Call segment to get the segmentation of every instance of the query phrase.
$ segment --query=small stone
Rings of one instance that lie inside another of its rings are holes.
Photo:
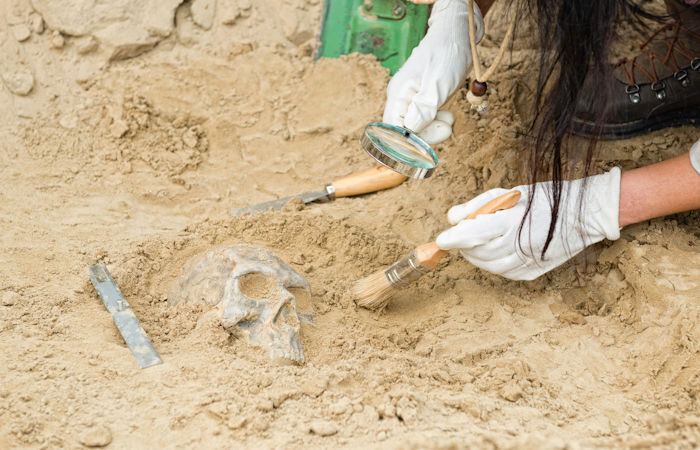
[[[515,402],[521,398],[522,398],[523,392],[519,385],[514,382],[510,382],[503,386],[500,394],[503,398],[511,402]]]
[[[61,33],[57,31],[54,31],[51,37],[50,44],[52,48],[57,49],[61,49],[63,48],[65,44],[65,40]]]
[[[28,40],[31,35],[31,31],[29,27],[25,24],[12,25],[11,30],[13,35],[17,41],[22,42]]]
[[[30,71],[26,69],[21,69],[15,72],[7,72],[2,74],[2,78],[5,85],[9,91],[16,95],[25,96],[29,94],[33,88],[34,84],[34,77]]]
[[[45,27],[43,19],[40,15],[36,13],[32,13],[29,17],[30,27],[33,32],[37,34],[41,34],[45,31]]]
[[[212,27],[214,20],[216,5],[216,0],[194,0],[191,6],[191,12],[193,21],[202,28],[208,30]]]
[[[226,425],[229,429],[234,430],[244,427],[248,422],[249,420],[247,417],[243,416],[233,416],[227,421]]]
[[[584,316],[577,312],[572,310],[564,310],[559,314],[558,318],[562,323],[569,324],[574,324],[583,325],[587,323],[587,322]]]
[[[338,432],[338,428],[334,423],[320,420],[317,420],[310,423],[309,431],[314,434],[324,437],[328,436],[332,436]]]
[[[64,116],[59,119],[59,124],[65,129],[69,130],[73,129],[77,127],[77,118],[75,115],[69,114]]]
[[[383,418],[392,418],[396,416],[396,410],[394,405],[388,402],[383,404],[378,407],[378,411],[379,415]]]
[[[314,398],[318,397],[326,390],[327,384],[327,380],[315,379],[316,378],[305,381],[300,387],[300,390],[305,394],[310,397]]]
[[[84,445],[88,447],[104,447],[108,445],[112,442],[112,436],[111,432],[109,428],[103,425],[99,425],[91,428],[80,438],[80,442]]]
[[[0,296],[0,301],[3,306],[12,306],[19,302],[20,298],[20,296],[17,292],[11,291],[3,291],[1,298]]]
[[[98,48],[98,43],[97,39],[93,36],[85,36],[77,39],[75,44],[77,52],[82,55],[90,53],[94,51]]]
[[[259,411],[266,412],[272,411],[274,408],[274,404],[272,400],[270,399],[264,399],[260,401],[259,401],[256,407]]]
[[[335,404],[331,405],[330,410],[331,414],[339,415],[343,414],[349,410],[352,406],[351,401],[347,397],[343,397]]]
[[[183,142],[187,147],[192,148],[196,147],[198,140],[197,134],[193,128],[190,128],[184,133],[182,138]]]
[[[129,129],[127,124],[122,120],[119,119],[114,121],[114,123],[110,127],[110,133],[112,137],[117,138],[121,138],[126,134]]]

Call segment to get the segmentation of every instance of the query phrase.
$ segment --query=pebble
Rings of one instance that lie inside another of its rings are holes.
[[[338,428],[334,423],[327,421],[319,420],[311,422],[309,427],[309,431],[314,434],[325,437],[334,435],[338,432]]]
[[[587,323],[585,317],[579,313],[575,311],[569,310],[565,310],[560,313],[558,319],[563,323],[568,324],[572,324],[583,325]]]
[[[19,24],[11,27],[12,32],[16,40],[20,42],[26,41],[31,35],[31,31],[29,27],[25,24]]]
[[[272,411],[274,409],[274,405],[272,400],[270,399],[262,399],[257,403],[256,407],[259,411],[266,412]]]
[[[216,0],[194,0],[191,5],[191,12],[193,21],[202,28],[208,30],[212,27],[214,20],[216,5]]]
[[[50,43],[51,47],[55,49],[61,49],[63,48],[65,44],[65,40],[61,33],[57,31],[54,31],[51,38]]]
[[[80,438],[80,442],[84,445],[88,447],[104,447],[108,445],[112,442],[112,434],[109,428],[103,425],[99,425],[91,428]]]
[[[43,19],[40,15],[36,13],[32,13],[29,18],[30,25],[31,29],[34,33],[41,34],[45,31],[45,27]]]
[[[315,398],[320,396],[326,389],[327,385],[327,381],[325,380],[313,378],[306,381],[300,386],[300,390],[305,394],[310,397]]]
[[[121,138],[126,134],[129,129],[127,124],[122,120],[118,119],[111,125],[110,130],[110,134],[115,138]]]
[[[522,398],[523,392],[519,385],[515,383],[511,382],[503,386],[500,395],[506,400],[511,402],[515,402],[521,398]]]
[[[191,128],[190,127],[183,135],[182,139],[184,144],[189,147],[192,148],[196,147],[196,146],[198,142],[198,138],[196,132]]]
[[[68,130],[73,129],[77,127],[77,117],[73,115],[65,115],[59,119],[59,123],[61,127]]]
[[[20,296],[17,292],[11,291],[4,291],[2,294],[0,302],[3,306],[12,306],[19,302],[20,298]]]
[[[30,71],[25,69],[14,72],[7,72],[2,74],[2,79],[8,90],[14,94],[21,96],[25,96],[29,94],[33,88],[34,84],[34,77]]]
[[[78,53],[82,55],[90,53],[96,50],[98,46],[98,42],[94,36],[86,36],[80,38],[76,40],[76,49]]]
[[[348,411],[352,406],[351,401],[346,397],[344,397],[334,404],[330,406],[330,412],[336,415],[340,415]]]

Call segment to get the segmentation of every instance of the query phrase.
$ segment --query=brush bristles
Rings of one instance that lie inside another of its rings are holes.
[[[359,306],[372,310],[382,310],[387,306],[393,295],[395,288],[386,276],[385,270],[381,270],[370,275],[362,279],[355,281],[352,286],[352,293]]]

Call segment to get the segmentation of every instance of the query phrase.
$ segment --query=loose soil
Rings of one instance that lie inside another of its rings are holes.
[[[524,25],[504,69],[490,84],[490,113],[482,116],[470,111],[462,88],[447,105],[457,118],[453,137],[437,147],[442,162],[434,177],[370,195],[243,217],[229,216],[234,208],[321,187],[329,181],[373,164],[358,144],[365,123],[381,118],[389,74],[373,57],[361,55],[315,61],[312,56],[322,8],[320,0],[200,0],[188,1],[110,0],[85,17],[87,1],[57,2],[6,0],[0,15],[0,180],[0,447],[72,448],[83,445],[123,448],[183,447],[402,448],[693,448],[700,445],[700,214],[695,211],[624,228],[621,239],[589,248],[585,270],[580,258],[533,282],[512,282],[476,269],[453,253],[435,271],[401,293],[382,314],[357,308],[349,294],[351,282],[391,263],[447,227],[446,209],[490,188],[523,183],[521,135],[534,77],[533,50]],[[224,330],[210,305],[185,303],[168,307],[168,290],[187,260],[217,246],[241,243],[267,246],[310,281],[316,326],[302,327],[306,365],[272,364],[265,353]],[[165,362],[144,370],[138,367],[88,279],[88,264],[106,263]],[[684,153],[699,136],[696,129],[684,127],[602,145],[597,171],[617,165],[626,170]],[[486,64],[495,56],[506,23],[495,10],[482,49]]]

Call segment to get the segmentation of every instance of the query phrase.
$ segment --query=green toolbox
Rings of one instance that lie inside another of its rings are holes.
[[[410,55],[413,48],[420,42],[426,31],[429,9],[428,5],[417,5],[404,0],[325,0],[323,11],[320,45],[316,57],[331,57],[336,58],[341,55],[357,52],[368,54],[374,54],[384,67],[388,68],[392,75],[398,70]]]

